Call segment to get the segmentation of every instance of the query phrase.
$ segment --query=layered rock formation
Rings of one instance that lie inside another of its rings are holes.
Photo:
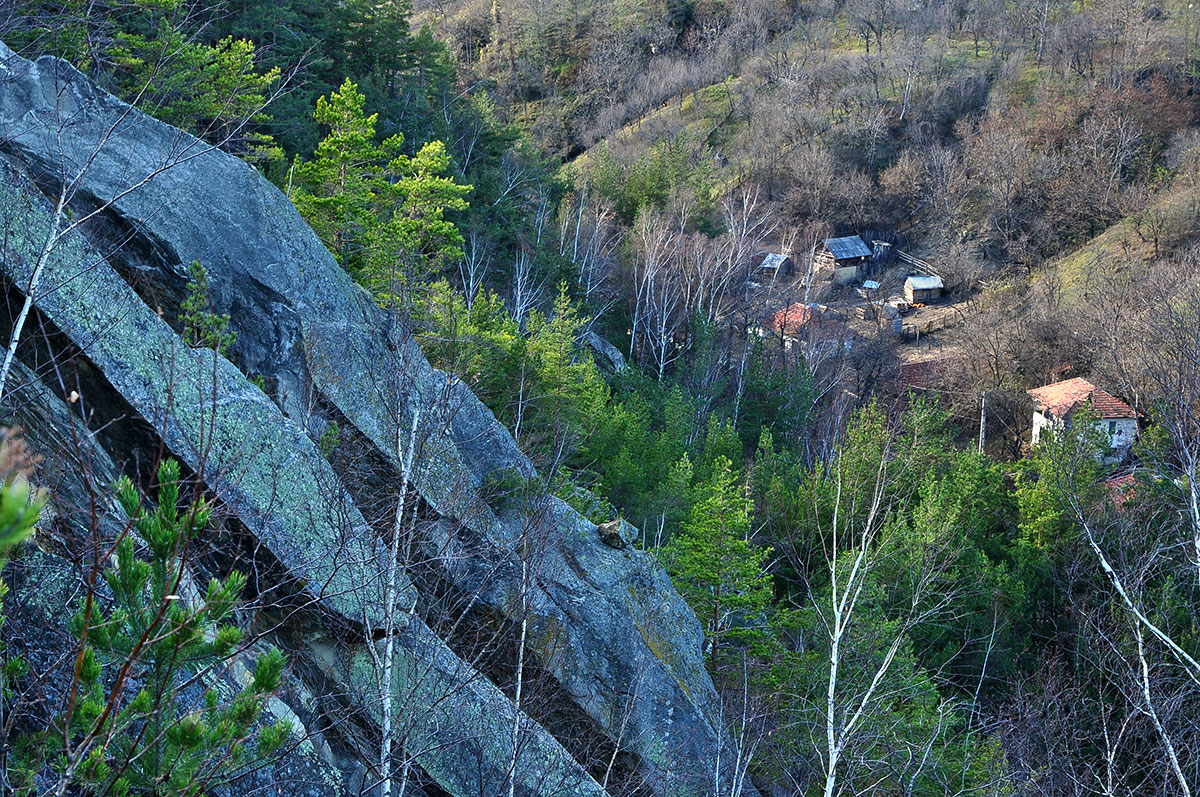
[[[95,89],[71,66],[47,57],[31,63],[0,46],[0,224],[4,229],[0,266],[13,298],[25,291],[54,222],[50,198],[66,189],[69,208],[34,296],[39,322],[53,332],[22,350],[42,362],[71,357],[82,364],[80,407],[115,421],[97,442],[115,462],[133,462],[160,441],[220,498],[264,593],[285,595],[293,618],[277,635],[295,661],[284,697],[300,695],[290,709],[318,743],[309,752],[370,783],[370,725],[380,719],[378,670],[372,652],[384,617],[383,578],[390,555],[380,536],[389,527],[364,508],[380,493],[396,495],[410,435],[416,431],[412,487],[420,500],[420,523],[411,539],[421,555],[405,557],[401,581],[401,661],[393,674],[399,754],[448,794],[500,793],[516,756],[517,794],[600,794],[618,759],[632,773],[625,781],[667,796],[714,793],[725,741],[717,723],[718,701],[701,659],[701,628],[651,555],[603,542],[597,528],[556,498],[540,493],[534,469],[506,431],[464,385],[429,365],[401,320],[382,311],[339,268],[284,195],[245,164]],[[515,705],[486,674],[461,658],[468,648],[464,627],[526,628],[527,648],[552,683],[558,712],[574,715],[604,754],[585,761],[578,740],[560,740]],[[210,351],[189,349],[171,326],[193,259],[205,265],[217,311],[229,313],[238,336],[228,360]],[[356,469],[333,469],[314,442],[334,419],[355,447]],[[426,590],[459,596],[457,616],[435,622]],[[27,387],[50,404],[62,382]],[[36,441],[50,458],[56,424]],[[262,376],[270,396],[245,375]],[[353,723],[331,721],[350,711]]]

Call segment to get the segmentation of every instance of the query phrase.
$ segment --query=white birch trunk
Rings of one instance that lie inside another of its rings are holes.
[[[381,792],[384,797],[391,797],[392,791],[391,758],[392,710],[392,679],[395,652],[396,598],[400,551],[408,486],[415,449],[415,444],[420,414],[420,409],[414,411],[406,456],[403,451],[402,425],[398,418],[396,445],[398,457],[402,456],[401,481],[390,545],[390,554],[385,595],[385,647],[382,665],[381,686],[382,717],[380,759]],[[406,787],[407,769],[405,765],[404,779]]]

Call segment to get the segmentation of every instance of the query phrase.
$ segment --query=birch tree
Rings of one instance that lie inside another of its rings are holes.
[[[626,236],[626,231],[616,223],[614,211],[591,196],[586,184],[577,195],[565,199],[559,210],[558,242],[560,255],[574,264],[576,272],[576,284],[580,299],[585,302],[593,301],[606,290],[615,267],[616,251]]]
[[[640,215],[634,234],[637,251],[634,262],[634,301],[632,338],[630,348],[631,358],[640,341],[643,354],[660,380],[668,367],[682,356],[684,349],[678,338],[682,332],[685,319],[685,278],[677,267],[681,231],[661,215],[648,211]]]
[[[836,456],[818,465],[804,490],[813,525],[804,533],[815,534],[824,559],[808,566],[809,602],[817,658],[805,666],[812,692],[796,696],[801,714],[796,718],[816,743],[821,792],[828,796],[887,782],[902,790],[929,788],[956,766],[948,756],[960,721],[956,704],[942,699],[916,659],[911,635],[920,625],[951,616],[958,596],[950,575],[957,550],[955,505],[931,482],[918,495],[903,474],[898,448],[879,411],[868,407],[851,420]],[[906,703],[915,708],[910,714],[896,708]]]

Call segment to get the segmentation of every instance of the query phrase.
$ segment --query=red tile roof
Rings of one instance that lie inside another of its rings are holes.
[[[1107,419],[1118,418],[1137,419],[1137,413],[1131,406],[1115,396],[1097,387],[1092,393],[1091,400],[1095,412],[1102,418]]]
[[[771,315],[764,326],[774,332],[781,332],[786,335],[795,335],[807,324],[815,318],[820,318],[819,313],[809,305],[801,303],[796,303]]]
[[[929,390],[940,386],[960,363],[957,357],[944,357],[904,363],[899,366],[898,373],[899,382],[902,387],[915,390]]]
[[[801,335],[809,335],[819,339],[848,339],[854,334],[845,324],[828,316],[815,307],[802,303],[796,303],[771,315],[764,323],[764,327],[774,333],[781,333],[786,336],[795,338]]]
[[[1126,474],[1114,477],[1109,479],[1104,483],[1107,488],[1112,489],[1123,489],[1133,485],[1136,481],[1136,476],[1132,473],[1126,473]]]
[[[1104,485],[1110,498],[1117,507],[1121,507],[1131,498],[1135,496],[1136,477],[1132,472],[1105,480]]]
[[[1074,378],[1060,382],[1029,390],[1028,394],[1033,398],[1039,410],[1050,414],[1057,418],[1063,418],[1077,407],[1085,403],[1090,403],[1094,412],[1102,419],[1128,418],[1132,419],[1137,417],[1135,410],[1123,401],[1082,378]]]

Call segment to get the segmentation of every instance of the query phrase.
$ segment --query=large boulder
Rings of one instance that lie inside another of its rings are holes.
[[[598,361],[608,371],[615,374],[621,374],[627,367],[624,355],[614,346],[593,330],[589,329],[583,336],[582,340],[589,348]]]
[[[420,440],[413,485],[437,521],[432,561],[443,579],[510,621],[531,620],[531,649],[565,692],[615,744],[635,757],[642,779],[658,794],[700,794],[709,791],[726,743],[718,724],[718,698],[703,665],[701,628],[653,557],[630,548],[615,549],[603,544],[595,527],[555,497],[497,504],[492,491],[497,482],[531,482],[537,475],[505,429],[461,382],[431,367],[404,324],[382,310],[343,273],[285,196],[246,164],[141,113],[96,88],[72,67],[49,57],[30,62],[0,48],[0,147],[51,196],[67,185],[69,205],[91,240],[114,245],[106,255],[141,293],[169,307],[180,295],[188,264],[197,259],[206,267],[217,310],[230,313],[238,338],[230,356],[247,372],[269,377],[284,415],[272,412],[261,393],[239,382],[232,367],[215,358],[229,410],[219,425],[234,447],[253,433],[279,444],[271,462],[293,469],[298,459],[313,475],[289,491],[303,530],[297,538],[263,518],[261,531],[290,569],[293,562],[307,583],[337,574],[312,558],[303,502],[329,478],[293,430],[323,428],[321,413],[337,415],[370,445],[390,481],[399,473],[408,431],[417,427]],[[122,356],[97,363],[106,374],[123,360],[139,366],[138,380],[149,381],[167,342],[138,310],[136,323],[113,318],[134,341],[159,334],[157,347],[135,352],[127,339]],[[152,406],[167,385],[148,384],[127,398],[153,421],[171,422]],[[373,599],[338,597],[345,615],[367,610]],[[379,554],[357,536],[350,552],[363,563]],[[182,354],[190,369],[213,368],[211,354]],[[181,455],[198,443],[174,430]],[[11,272],[19,287],[28,276],[28,263]],[[240,488],[232,478],[223,490],[236,495]]]

